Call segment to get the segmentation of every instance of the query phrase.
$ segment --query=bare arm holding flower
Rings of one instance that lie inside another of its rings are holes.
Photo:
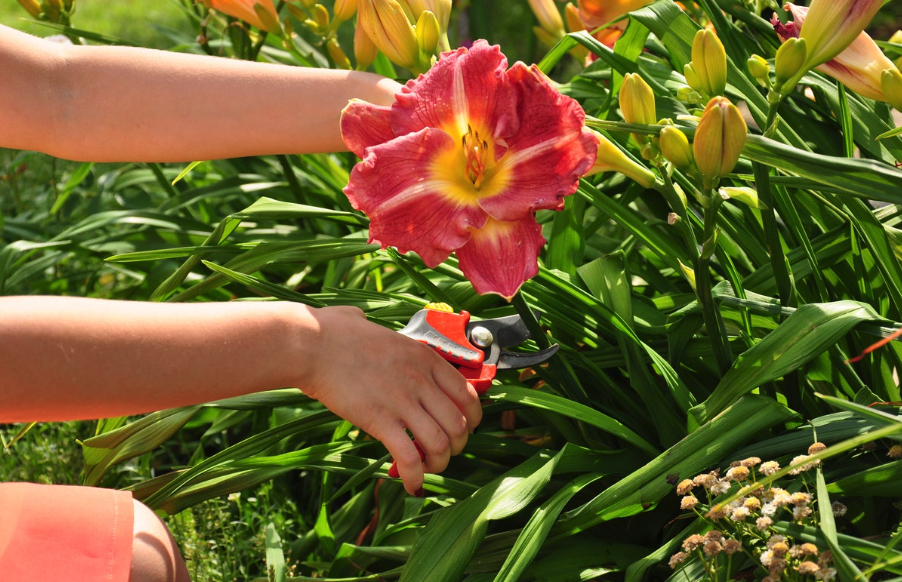
[[[61,158],[105,162],[123,161],[176,162],[283,153],[309,153],[347,150],[339,133],[340,112],[352,97],[379,104],[390,104],[401,86],[393,80],[369,73],[276,65],[128,47],[71,46],[49,42],[0,25],[0,69],[3,73],[3,87],[0,91],[0,147],[41,151]]]

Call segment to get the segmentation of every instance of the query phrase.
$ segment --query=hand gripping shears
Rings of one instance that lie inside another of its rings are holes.
[[[530,337],[530,332],[519,315],[475,321],[471,321],[469,312],[455,313],[445,306],[430,306],[415,313],[400,333],[427,345],[456,367],[480,395],[486,394],[498,370],[527,368],[541,364],[553,356],[560,349],[557,344],[536,352],[524,353],[511,352],[503,349],[521,344]],[[398,471],[394,462],[389,471],[389,477],[398,478]],[[425,457],[420,450],[421,459]]]

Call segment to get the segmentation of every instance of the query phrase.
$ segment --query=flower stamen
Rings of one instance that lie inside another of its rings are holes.
[[[485,140],[481,140],[477,132],[468,124],[468,129],[466,134],[462,136],[462,145],[466,161],[466,177],[475,187],[478,190],[483,182],[486,165],[488,148],[488,144]]]

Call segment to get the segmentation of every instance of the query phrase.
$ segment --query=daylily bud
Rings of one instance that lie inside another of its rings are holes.
[[[619,97],[621,112],[626,123],[643,124],[647,125],[656,123],[655,97],[652,89],[639,74],[627,73],[621,86]]]
[[[704,88],[696,72],[692,63],[691,62],[684,65],[683,73],[687,84],[692,89],[697,92],[702,93],[704,92]]]
[[[775,61],[775,87],[778,92],[784,93],[792,89],[807,69],[803,68],[806,60],[807,53],[806,40],[798,38],[789,38],[781,45],[776,54]]]
[[[333,26],[337,25],[337,23],[348,20],[353,17],[357,10],[358,0],[336,0],[333,9]]]
[[[20,5],[34,18],[40,18],[42,11],[40,4],[37,0],[18,0]]]
[[[359,7],[358,26],[362,26],[377,48],[387,56],[391,61],[400,66],[419,72],[419,49],[415,31],[403,7],[395,0],[359,0]]]
[[[356,64],[356,70],[363,71],[367,69],[375,60],[378,53],[378,49],[363,28],[359,23],[355,28],[354,45],[354,53]]]
[[[770,66],[766,59],[754,53],[747,61],[747,67],[750,74],[757,80],[760,85],[765,86],[769,83],[770,75]]]
[[[270,11],[267,6],[259,2],[255,2],[253,8],[256,15],[262,25],[257,27],[264,31],[276,33],[281,31],[281,25],[277,15],[274,10]]]
[[[693,146],[693,151],[697,168],[702,176],[704,189],[713,188],[722,177],[730,173],[737,163],[746,140],[747,127],[738,109],[725,97],[713,97],[707,105],[696,130]]]
[[[723,187],[718,189],[718,194],[724,199],[731,199],[744,204],[750,207],[758,209],[764,209],[767,207],[760,200],[756,190],[748,187]]]
[[[352,69],[350,61],[335,38],[330,38],[326,45],[328,53],[338,68],[348,70]]]
[[[902,44],[902,30],[898,30],[889,38],[888,42],[896,44]]]
[[[303,4],[305,8],[309,9],[307,10],[312,10],[314,5],[317,3],[316,0],[300,0],[301,4]]]
[[[546,46],[551,47],[555,45],[559,39],[559,37],[555,37],[545,29],[539,26],[533,26],[533,31],[536,36],[541,43]]]
[[[313,19],[320,28],[324,31],[329,29],[330,18],[329,13],[325,6],[319,3],[314,6],[312,13],[313,13]]]
[[[564,12],[564,16],[566,27],[569,32],[577,32],[585,29],[585,26],[580,18],[579,11],[577,7],[572,2],[568,2],[565,6]],[[572,49],[569,53],[581,62],[585,60],[589,53],[587,48],[579,44]]]
[[[434,14],[439,24],[439,28],[442,34],[446,34],[450,18],[452,4],[452,0],[408,0],[408,4],[411,8],[414,19],[418,20],[423,11],[429,10]]]
[[[564,25],[560,14],[553,0],[527,0],[541,27],[553,37],[558,39],[564,36]]]
[[[591,130],[593,135],[598,139],[599,145],[595,163],[586,175],[588,176],[607,171],[614,171],[623,174],[632,179],[644,187],[648,188],[656,182],[656,176],[649,169],[633,160],[628,156],[614,143],[598,132]]]
[[[887,102],[891,104],[896,109],[902,111],[902,73],[894,67],[882,70],[881,79],[881,88]]]
[[[799,37],[807,42],[807,55],[805,63],[805,70],[815,67],[833,58],[845,49],[865,28],[882,5],[884,0],[811,0],[806,19],[799,32]]]
[[[700,102],[701,98],[700,94],[689,86],[682,86],[677,89],[677,98],[682,101],[690,105],[694,105]]]
[[[433,55],[438,47],[441,34],[438,21],[436,17],[432,12],[427,10],[422,12],[417,23],[416,28],[417,41],[422,55]]]
[[[722,95],[726,88],[727,67],[726,54],[722,43],[713,31],[703,28],[696,33],[692,47],[692,67],[701,87],[701,92],[709,96]],[[699,88],[693,86],[694,89],[699,90]]]
[[[660,131],[659,146],[666,159],[679,169],[684,171],[690,169],[694,163],[693,152],[686,135],[679,129],[671,125],[667,125]]]

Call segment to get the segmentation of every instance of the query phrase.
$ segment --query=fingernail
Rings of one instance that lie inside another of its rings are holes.
[[[421,488],[415,492],[414,495],[414,496],[418,498],[422,498],[425,497],[425,492],[423,488]]]

